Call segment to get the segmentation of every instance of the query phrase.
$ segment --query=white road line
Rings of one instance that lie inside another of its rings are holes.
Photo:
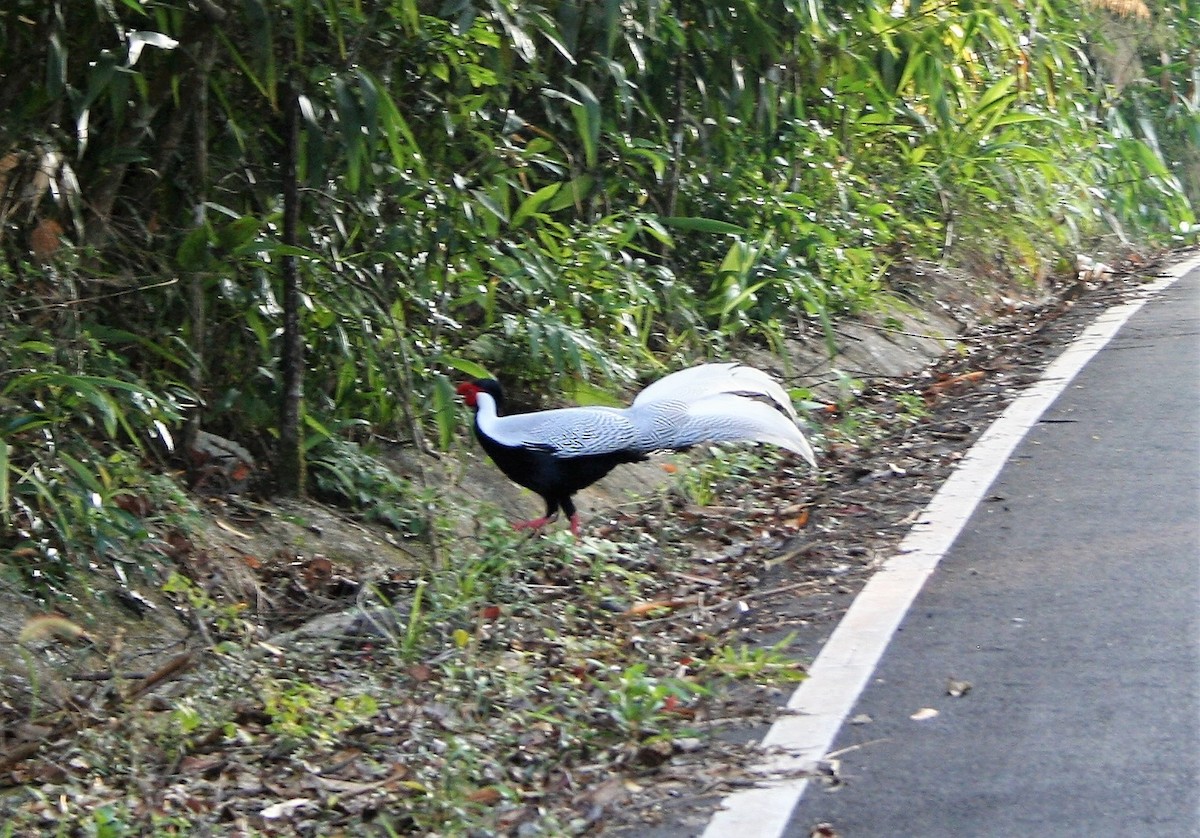
[[[928,576],[948,550],[1019,442],[1084,366],[1149,299],[1200,265],[1200,256],[1170,268],[1164,277],[1145,286],[1137,300],[1113,307],[1102,314],[1047,367],[1040,379],[1013,402],[977,441],[933,498],[893,555],[864,586],[810,668],[809,675],[787,702],[787,713],[776,720],[762,741],[764,761],[751,769],[765,777],[758,786],[729,795],[703,832],[703,838],[777,838],[782,835],[808,782],[802,775],[813,770],[826,753],[875,669],[887,645]]]

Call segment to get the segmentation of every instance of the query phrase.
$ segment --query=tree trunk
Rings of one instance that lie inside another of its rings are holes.
[[[301,441],[301,423],[303,407],[303,386],[304,354],[300,323],[301,298],[299,277],[295,257],[288,253],[281,257],[283,324],[283,345],[281,351],[281,397],[279,407],[279,433],[276,468],[277,488],[281,494],[292,496],[303,494],[305,469]],[[294,248],[298,240],[299,198],[297,164],[299,135],[298,98],[294,86],[289,81],[284,88],[284,151],[282,167],[283,210],[282,239],[285,247]]]
[[[195,84],[194,116],[192,121],[194,149],[195,204],[193,222],[196,227],[205,226],[207,219],[207,203],[209,199],[210,175],[208,147],[209,137],[209,104],[208,87],[218,44],[216,32],[208,31],[197,50],[198,79]],[[203,421],[204,394],[206,381],[205,368],[205,350],[207,331],[203,272],[191,271],[187,278],[186,292],[192,361],[188,371],[188,383],[198,402],[188,414],[183,431],[184,452],[192,450]]]

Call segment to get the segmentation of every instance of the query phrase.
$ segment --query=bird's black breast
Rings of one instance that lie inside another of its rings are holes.
[[[501,471],[512,480],[546,498],[568,496],[596,482],[620,464],[644,460],[646,456],[628,451],[620,451],[597,455],[561,458],[545,450],[521,446],[506,446],[476,430],[476,435],[485,451]]]

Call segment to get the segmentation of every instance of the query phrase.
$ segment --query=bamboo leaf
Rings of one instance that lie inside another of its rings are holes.
[[[571,109],[575,118],[577,129],[584,146],[586,166],[590,169],[597,167],[601,130],[601,109],[599,101],[588,86],[573,78],[567,78],[568,83],[579,93],[579,104],[572,104]]]
[[[460,357],[452,356],[448,356],[441,359],[446,365],[475,379],[490,379],[495,377],[486,368],[477,363]]]
[[[269,87],[268,80],[256,72],[247,59],[222,30],[218,28],[217,35],[226,50],[230,54],[240,70],[243,77],[249,80],[259,93],[273,105],[275,104],[275,92]]]
[[[60,100],[65,94],[67,78],[68,55],[59,33],[55,31],[49,35],[46,68],[46,95],[49,100]]]
[[[377,92],[380,123],[395,166],[399,169],[411,167],[423,177],[427,177],[428,173],[420,147],[407,121],[399,110],[389,92],[365,71],[360,70],[360,75],[364,82],[370,84]]]
[[[471,192],[472,196],[484,207],[501,220],[507,223],[509,222],[509,217],[505,209],[495,200],[481,190],[473,189]]]
[[[103,486],[96,477],[93,471],[81,462],[64,451],[60,451],[58,455],[61,460],[75,475],[80,484],[92,492],[103,495]]]
[[[583,380],[577,379],[570,383],[572,398],[575,403],[584,406],[623,407],[623,402],[609,391]]]
[[[1016,81],[1016,75],[1012,75],[1004,77],[986,90],[976,103],[973,109],[976,114],[980,114],[986,110],[1001,103],[1003,99],[1009,95]]]
[[[719,313],[723,318],[736,311],[740,310],[748,303],[752,302],[759,291],[769,284],[769,280],[765,280],[746,287],[727,299],[721,307]]]
[[[513,214],[510,224],[514,227],[518,227],[528,218],[535,214],[548,201],[555,196],[562,187],[563,183],[554,183],[538,190],[524,200]]]
[[[700,217],[666,217],[660,216],[656,219],[665,226],[681,230],[730,235],[748,235],[748,230],[743,227],[715,219]]]
[[[545,212],[554,213],[570,207],[579,207],[591,191],[594,181],[594,176],[585,174],[563,183],[561,188],[544,206]]]
[[[133,67],[137,62],[144,47],[149,46],[164,50],[172,50],[178,46],[179,42],[162,33],[146,31],[131,30],[127,34],[128,50],[126,62],[128,67]]]

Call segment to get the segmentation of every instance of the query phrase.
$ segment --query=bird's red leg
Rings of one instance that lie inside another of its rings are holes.
[[[540,530],[557,519],[557,513],[530,520],[515,522],[513,525],[514,530],[518,531],[531,530]]]
[[[579,515],[577,513],[570,516],[570,529],[577,541],[581,541],[581,528]]]

